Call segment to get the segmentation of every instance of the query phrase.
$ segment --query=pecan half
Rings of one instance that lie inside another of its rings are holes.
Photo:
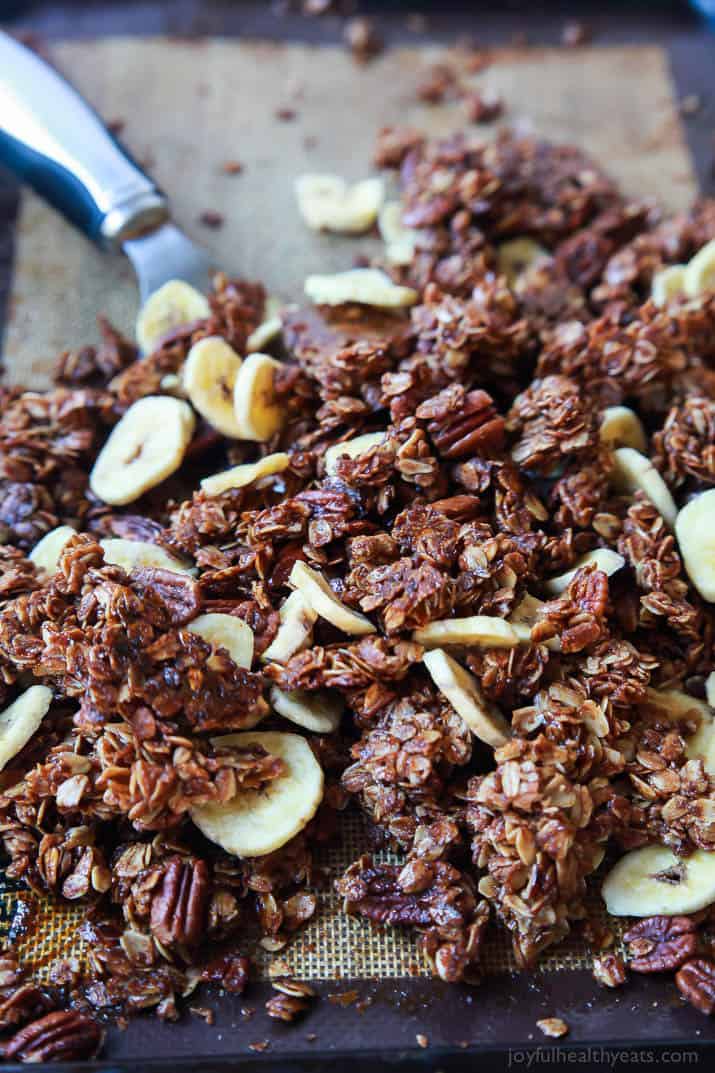
[[[648,973],[670,971],[677,968],[694,955],[697,948],[697,940],[694,921],[686,916],[669,917],[655,916],[640,921],[624,934],[624,941],[629,945],[629,952],[632,956],[628,963],[633,972]]]
[[[715,1009],[715,965],[712,961],[702,958],[695,958],[685,963],[676,974],[675,978],[676,984],[682,996],[688,1000],[696,1009],[707,1015],[711,1015]]]
[[[209,877],[207,865],[203,860],[183,860],[179,857],[174,857],[168,863],[160,886],[152,901],[150,923],[152,933],[157,940],[165,945],[179,944],[190,947],[198,944],[201,939],[204,927],[209,893]]]
[[[93,1018],[78,1011],[69,1010],[50,1013],[19,1030],[4,1046],[3,1053],[6,1059],[18,1059],[24,1062],[69,1061],[96,1057],[103,1043],[104,1031]]]

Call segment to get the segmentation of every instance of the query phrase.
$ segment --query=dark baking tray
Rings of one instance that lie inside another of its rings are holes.
[[[382,1070],[397,1066],[447,1071],[534,1068],[545,1065],[616,1069],[637,1064],[657,1069],[672,1065],[711,1069],[715,1052],[715,1024],[678,999],[671,976],[632,977],[625,986],[612,992],[598,986],[586,970],[488,975],[479,988],[449,986],[427,978],[378,981],[346,979],[316,983],[320,998],[305,1021],[287,1025],[270,1021],[262,1010],[271,985],[256,982],[243,997],[213,995],[200,1001],[214,1009],[217,1021],[211,1027],[194,1015],[168,1026],[147,1015],[134,1019],[126,1030],[111,1029],[102,1062],[53,1066],[57,1069],[171,1071],[276,1068],[283,1070]],[[585,19],[598,43],[642,42],[660,44],[668,50],[678,97],[698,93],[704,105],[684,126],[703,193],[715,193],[715,37],[686,4],[550,4],[535,13],[534,5],[422,4],[361,4],[376,17],[387,43],[405,42],[404,10],[429,10],[429,25],[424,35],[409,33],[409,43],[430,40],[453,42],[458,34],[471,34],[484,44],[508,43],[517,30],[539,45],[558,42],[565,17]],[[341,25],[336,19],[277,18],[269,4],[191,0],[166,2],[67,2],[26,2],[0,7],[5,26],[40,35],[67,37],[109,33],[238,34],[331,43],[340,39]],[[16,191],[0,175],[0,330],[12,266],[12,228],[17,202]],[[559,1015],[570,1025],[569,1035],[559,1042],[540,1035],[536,1020]],[[328,996],[355,990],[358,999],[345,1009]]]

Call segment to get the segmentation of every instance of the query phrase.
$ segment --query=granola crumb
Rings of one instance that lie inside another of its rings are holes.
[[[265,1039],[257,1041],[251,1042],[250,1041],[248,1045],[249,1049],[255,1052],[262,1053],[266,1051],[270,1048],[270,1040]]]
[[[212,229],[218,229],[222,227],[224,223],[224,218],[223,214],[215,210],[204,210],[199,217],[199,221],[205,226]]]
[[[495,93],[486,90],[472,92],[465,97],[467,116],[471,123],[489,123],[501,116],[503,111],[503,99]]]
[[[583,46],[591,41],[593,34],[592,28],[587,24],[578,20],[566,22],[562,30],[561,37],[561,42],[564,47],[571,48],[575,48]]]
[[[215,1022],[215,1014],[214,1010],[208,1007],[191,1006],[188,1011],[204,1020],[207,1025],[213,1026]]]
[[[567,1023],[559,1017],[551,1017],[537,1020],[536,1024],[543,1034],[549,1037],[555,1038],[559,1038],[567,1034],[569,1030]]]
[[[344,40],[355,61],[362,64],[366,63],[382,51],[383,43],[381,38],[372,19],[364,16],[357,16],[347,21],[344,31]]]
[[[283,106],[276,109],[274,114],[277,119],[284,122],[289,122],[294,121],[297,117],[297,111],[293,108],[287,106]]]
[[[424,1049],[428,1048],[429,1044],[429,1039],[425,1034],[418,1033],[415,1038],[417,1043],[419,1047]]]
[[[221,164],[221,171],[227,175],[236,175],[241,174],[244,170],[244,165],[239,161],[234,159],[230,159]]]

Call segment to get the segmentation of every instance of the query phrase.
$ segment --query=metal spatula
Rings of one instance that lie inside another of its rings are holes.
[[[170,221],[167,198],[126,152],[80,95],[50,65],[8,35],[0,31],[0,162],[45,198],[92,241],[110,250],[124,250],[136,272],[142,301],[169,279],[181,278],[204,292],[208,289],[211,258]]]

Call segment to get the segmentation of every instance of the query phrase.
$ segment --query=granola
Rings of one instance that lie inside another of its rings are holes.
[[[199,982],[240,994],[249,982],[251,933],[274,955],[317,910],[315,852],[338,833],[345,808],[360,810],[373,849],[334,881],[347,910],[379,925],[411,928],[440,979],[476,981],[487,929],[506,928],[520,966],[528,967],[587,916],[586,895],[605,859],[625,853],[631,884],[643,879],[631,854],[656,848],[668,859],[666,905],[626,932],[626,952],[597,943],[595,979],[617,988],[627,972],[677,971],[678,988],[700,1009],[713,1010],[712,964],[700,954],[699,923],[677,900],[712,901],[711,853],[715,844],[715,732],[703,695],[714,668],[713,615],[698,548],[672,522],[715,485],[715,293],[655,304],[649,292],[656,273],[688,260],[715,237],[715,202],[669,220],[648,203],[631,203],[582,151],[504,132],[488,143],[468,133],[432,142],[413,130],[382,130],[374,161],[399,171],[401,197],[394,222],[409,233],[409,250],[390,265],[311,280],[316,307],[287,309],[260,354],[249,342],[266,315],[263,287],[219,275],[208,299],[173,288],[139,318],[147,356],[102,321],[102,345],[61,355],[55,389],[44,394],[5,387],[0,398],[0,691],[4,716],[24,689],[43,688],[52,702],[23,740],[11,738],[0,791],[0,830],[10,878],[86,907],[90,970],[57,969],[70,1005],[24,977],[10,952],[0,962],[0,1024],[13,1032],[4,1053],[25,1060],[92,1057],[103,1037],[94,1015],[150,1009],[171,1021]],[[267,1015],[288,1022],[309,1011],[313,992],[278,965]],[[111,444],[141,449],[170,433],[153,419],[162,410],[177,433],[158,468],[125,466]],[[451,70],[435,68],[419,90],[430,101],[457,92]],[[569,1030],[558,1017],[538,1022],[549,1036]],[[111,548],[128,542],[144,550],[118,561]],[[474,119],[486,119],[484,97],[467,102]],[[399,865],[380,859],[384,848],[400,854]],[[359,55],[373,47],[354,30]],[[268,814],[270,836],[251,820]]]

